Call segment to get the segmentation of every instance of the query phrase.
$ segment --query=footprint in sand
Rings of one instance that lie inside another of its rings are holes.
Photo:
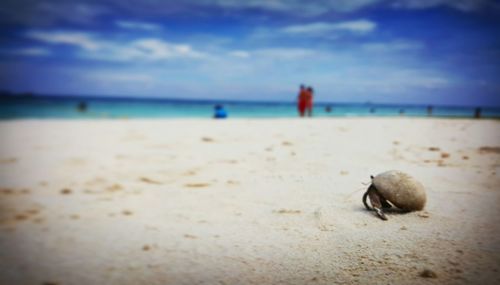
[[[29,210],[28,210],[25,212],[31,215],[37,215],[40,211],[37,209],[31,209]]]
[[[40,212],[40,209],[29,209],[19,213],[15,214],[13,217],[14,221],[19,222],[25,221],[30,219],[31,218],[35,218],[34,222],[37,223],[37,217]]]
[[[16,158],[4,158],[0,159],[0,164],[4,164],[13,163],[17,162],[18,159]]]
[[[92,186],[99,185],[107,183],[107,180],[105,178],[101,177],[95,177],[94,179],[86,182],[85,183],[86,186]]]
[[[208,183],[188,183],[184,185],[185,187],[192,188],[201,188],[210,186],[210,184]]]
[[[449,158],[450,156],[450,154],[445,152],[442,152],[441,154],[441,158],[445,159],[443,158]]]
[[[62,195],[68,195],[72,193],[72,190],[67,188],[62,189],[60,192]]]
[[[153,180],[149,178],[145,177],[140,177],[140,179],[139,177],[140,181],[151,184],[158,184],[158,185],[162,184],[161,182]]]
[[[18,214],[14,216],[14,219],[18,221],[23,221],[28,219],[29,217],[28,215],[24,214]]]
[[[204,142],[214,142],[214,139],[213,139],[209,137],[203,137],[200,139]]]
[[[500,147],[493,147],[487,146],[483,146],[479,148],[479,153],[482,154],[500,154]]]
[[[31,192],[31,190],[26,188],[20,189],[19,190],[8,188],[0,188],[0,194],[10,195],[21,194],[30,194]]]
[[[273,213],[282,214],[301,214],[302,212],[303,211],[299,210],[283,209],[279,209],[281,210],[273,210]]]
[[[15,190],[8,188],[1,188],[0,191],[1,194],[10,195],[15,193]]]
[[[106,188],[106,190],[110,192],[114,192],[122,190],[124,188],[119,184],[116,183]]]
[[[442,167],[446,166],[446,165],[443,160],[437,160],[437,166]]]

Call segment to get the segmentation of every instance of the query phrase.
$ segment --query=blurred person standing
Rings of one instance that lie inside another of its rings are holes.
[[[306,90],[305,103],[305,111],[307,112],[307,116],[310,117],[312,117],[313,104],[314,90],[310,85]]]
[[[304,117],[305,111],[306,111],[308,96],[309,98],[308,93],[306,87],[302,84],[300,87],[299,93],[297,99],[297,106],[299,114],[300,117]]]

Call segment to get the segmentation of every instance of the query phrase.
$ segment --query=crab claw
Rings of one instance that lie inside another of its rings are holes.
[[[387,218],[381,208],[388,205],[390,206],[387,202],[378,192],[374,185],[373,184],[369,186],[369,187],[363,196],[363,202],[365,206],[368,210],[372,210],[376,211],[377,215],[383,220],[387,220]],[[370,198],[369,199],[372,206],[370,208],[366,202],[366,198]]]
[[[377,208],[374,208],[374,209],[379,217],[383,220],[388,220],[384,213],[381,209]]]

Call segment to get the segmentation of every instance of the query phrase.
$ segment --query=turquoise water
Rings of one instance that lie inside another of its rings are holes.
[[[38,96],[27,97],[5,96],[0,98],[0,119],[37,118],[86,118],[90,119],[97,118],[211,118],[213,114],[213,108],[215,104],[223,104],[228,113],[230,118],[275,118],[298,117],[295,103],[226,102],[191,100],[151,99],[107,98],[42,97]],[[324,103],[316,103],[313,114],[316,117],[376,116],[428,116],[427,106],[411,105]],[[432,116],[439,117],[474,117],[475,107],[433,106]],[[490,118],[500,118],[500,108],[482,107],[480,116]],[[77,107],[80,102],[86,102],[86,111],[79,111]],[[328,113],[327,107],[331,108]]]

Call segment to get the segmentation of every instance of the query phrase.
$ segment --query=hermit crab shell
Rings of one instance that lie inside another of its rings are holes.
[[[422,184],[409,175],[399,171],[394,170],[390,171],[384,172],[372,178],[372,183],[375,187],[380,195],[398,208],[410,211],[421,210],[424,208],[426,201],[426,195],[424,187]]]

